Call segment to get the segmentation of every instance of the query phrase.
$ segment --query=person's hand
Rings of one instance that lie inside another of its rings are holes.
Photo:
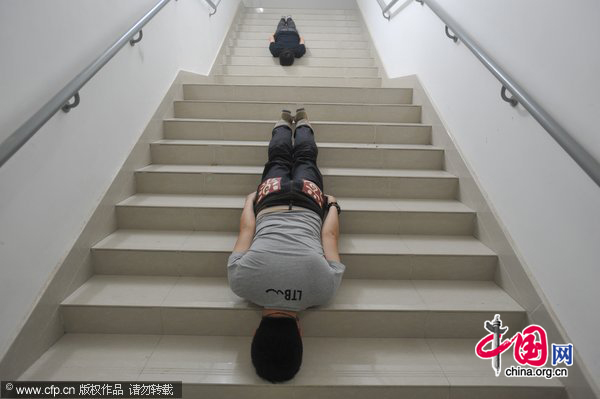
[[[269,38],[269,42],[275,42],[274,34],[272,34]]]
[[[300,36],[300,40],[299,44],[305,44],[305,42],[303,36]]]
[[[255,196],[256,198],[256,191],[253,191],[253,192],[247,195],[247,200],[252,201],[253,203]]]
[[[335,197],[331,195],[326,195],[327,199],[328,199],[327,203],[337,202]]]

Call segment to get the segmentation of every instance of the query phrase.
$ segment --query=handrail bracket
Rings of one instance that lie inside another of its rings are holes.
[[[73,102],[68,102],[63,105],[61,109],[62,109],[63,112],[67,113],[73,108],[77,107],[80,103],[80,97],[79,92],[76,92],[72,98],[73,98]]]
[[[454,35],[451,34],[449,30],[449,28],[446,24],[445,29],[446,36],[453,40],[456,43],[458,41],[458,37]]]
[[[508,102],[511,106],[515,107],[518,103],[518,102],[513,96],[509,97],[505,94],[507,90],[505,86],[502,86],[501,92],[501,96],[504,101]]]
[[[131,46],[135,46],[135,44],[141,41],[143,37],[143,33],[141,28],[137,34],[138,35],[137,39],[135,36],[130,39],[129,42]]]

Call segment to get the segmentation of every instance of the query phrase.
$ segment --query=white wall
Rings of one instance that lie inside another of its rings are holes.
[[[600,293],[597,287],[600,275],[600,189],[521,106],[514,110],[500,99],[500,85],[464,45],[454,43],[444,35],[444,26],[428,7],[413,2],[389,22],[382,17],[380,7],[373,0],[357,0],[388,76],[393,77],[417,74],[445,122],[446,126],[474,172],[533,275],[594,378],[600,382],[600,347],[597,343],[597,333],[600,329],[600,313],[595,309],[600,301]],[[502,0],[447,0],[439,3],[511,75],[590,152],[600,159],[600,139],[596,118],[600,113],[600,80],[596,74],[600,69],[600,54],[598,50],[600,3],[592,0],[565,2]]]
[[[208,18],[208,8],[203,0],[180,0],[171,2],[145,27],[143,41],[134,47],[127,45],[81,90],[81,105],[67,114],[59,112],[10,160],[0,170],[0,328],[0,359],[25,321],[48,280],[70,250],[130,152],[179,70],[183,69],[202,74],[208,74],[241,0],[222,2],[216,15]],[[6,137],[151,8],[158,0],[54,0],[3,0],[0,4],[0,88],[0,141]]]

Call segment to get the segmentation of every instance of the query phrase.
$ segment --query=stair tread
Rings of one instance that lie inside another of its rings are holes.
[[[249,80],[255,77],[268,77],[272,78],[272,75],[249,75],[227,74],[215,74],[211,77],[217,77],[238,76],[243,77]],[[381,81],[381,77],[370,77],[354,76],[350,75],[336,78],[334,79],[365,79]],[[316,77],[314,76],[305,76],[307,77],[299,76],[294,76],[294,78],[304,78],[308,79]],[[360,86],[353,86],[349,85],[343,87],[351,87],[360,88]],[[325,86],[315,86],[318,87],[333,87],[329,86],[323,85]],[[290,78],[292,77],[280,76],[282,78]],[[335,78],[324,76],[329,79],[333,79]],[[260,83],[261,86],[267,86],[263,83]],[[281,87],[277,83],[276,87]],[[350,58],[356,58],[355,56]]]
[[[23,380],[96,380],[181,381],[185,384],[217,384],[222,387],[227,384],[251,385],[255,387],[273,388],[271,384],[261,379],[255,374],[250,357],[251,336],[204,336],[132,334],[80,334],[68,333],[63,336],[18,379]],[[561,388],[562,384],[556,379],[495,377],[488,362],[474,356],[473,351],[478,339],[404,338],[357,338],[303,337],[303,364],[295,378],[284,386],[341,386],[346,385],[369,386],[430,386],[451,389],[451,386],[524,386]],[[512,357],[503,356],[503,366],[515,365]],[[440,393],[440,397],[447,398],[448,391]]]
[[[425,199],[421,200],[405,199],[353,198],[336,197],[337,201],[343,204],[345,211],[410,212],[441,212],[464,213],[475,213],[472,209],[457,200],[431,200]],[[242,209],[246,196],[234,195],[200,195],[178,194],[136,194],[116,204],[120,207],[188,207],[229,208]]]
[[[357,14],[357,10],[353,9],[327,9],[305,8],[271,8],[246,7],[244,11],[247,14],[274,14],[279,17],[283,15],[292,15],[302,13],[323,15],[321,14],[353,15]]]
[[[339,239],[339,252],[343,258],[344,254],[405,255],[451,255],[496,256],[494,252],[473,236],[400,235],[372,234],[342,234]],[[122,229],[116,231],[103,239],[92,248],[96,250],[139,250],[193,252],[197,251],[224,252],[231,252],[237,238],[237,232],[188,231],[134,230],[128,230]]]
[[[310,88],[339,90],[350,89],[356,89],[372,91],[372,90],[379,91],[409,90],[412,90],[412,88],[388,88],[384,87],[372,88],[368,88],[345,86],[346,87],[322,86],[312,86],[303,86],[302,88]],[[185,83],[184,81],[183,86],[207,86],[230,87],[242,87],[265,88],[272,88],[273,86],[261,84],[254,85],[252,84],[237,84],[227,85],[215,83]],[[278,90],[286,91],[286,89],[293,90],[299,89],[297,86],[277,86]],[[253,58],[255,57],[246,56],[249,58]],[[273,58],[271,57],[264,57],[267,58]]]
[[[331,168],[319,167],[323,176],[363,176],[386,177],[401,177],[447,179],[456,179],[456,176],[445,171],[435,170],[386,169],[350,168]],[[151,164],[137,170],[137,172],[153,173],[218,173],[251,174],[262,174],[264,166],[242,166],[220,165],[181,165],[159,164]]]
[[[221,146],[265,147],[268,147],[270,141],[238,140],[213,140],[191,139],[162,139],[151,142],[154,145],[172,145]],[[387,149],[410,150],[435,151],[443,151],[443,148],[430,145],[408,144],[388,144],[366,143],[325,142],[319,144],[319,148],[341,148],[364,149]]]
[[[223,100],[178,100],[174,103],[212,103],[235,104],[282,104],[299,105],[298,102],[290,101],[255,101]],[[304,106],[310,105],[313,106],[325,105],[346,106],[358,106],[395,107],[421,107],[420,105],[410,104],[389,104],[367,103],[348,103],[322,102],[304,101],[300,104]]]
[[[330,125],[342,125],[365,126],[401,126],[407,127],[416,126],[421,127],[426,126],[428,127],[432,125],[413,122],[383,122],[347,121],[316,121],[312,120],[309,122],[313,125],[325,124]],[[277,120],[258,120],[236,119],[221,119],[191,118],[164,118],[163,120],[167,122],[213,122],[236,123],[267,123],[274,124]]]
[[[381,310],[410,311],[449,311],[474,312],[478,311],[523,312],[523,308],[492,281],[395,280],[359,279],[343,279],[340,286],[333,299],[327,304],[309,310],[319,311],[352,310],[360,311]],[[232,292],[226,277],[156,276],[94,275],[62,302],[62,306],[122,306],[194,308],[256,309],[256,305],[241,298]]]

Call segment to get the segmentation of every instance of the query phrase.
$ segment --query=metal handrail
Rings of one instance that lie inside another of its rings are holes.
[[[0,168],[13,155],[53,116],[60,110],[67,112],[79,104],[79,91],[125,44],[130,43],[132,46],[141,40],[142,36],[141,32],[141,28],[157,14],[171,0],[161,0],[123,35],[72,80],[4,141],[0,146]],[[68,103],[70,98],[74,98],[74,103]],[[133,37],[139,33],[139,37],[134,40]]]
[[[380,7],[381,5],[383,17],[389,20],[391,19],[391,15],[386,15],[391,9],[399,0],[392,0],[391,2],[384,7],[382,4],[382,1],[379,1]]]
[[[414,0],[422,4],[426,4],[442,21],[446,26],[446,35],[456,42],[460,40],[502,84],[501,95],[503,100],[515,107],[519,102],[531,115],[556,141],[588,175],[596,184],[600,187],[600,163],[584,148],[553,118],[518,85],[495,61],[480,48],[458,24],[439,6],[435,0]],[[384,15],[398,0],[393,0],[384,11]],[[506,89],[512,94],[512,98],[506,97]],[[448,29],[454,32],[453,36],[449,34]]]
[[[221,1],[222,0],[219,0],[217,4],[216,4],[211,0],[205,0],[213,9],[214,11],[210,13],[209,12],[209,17],[215,14],[216,14],[217,10],[218,7]]]

